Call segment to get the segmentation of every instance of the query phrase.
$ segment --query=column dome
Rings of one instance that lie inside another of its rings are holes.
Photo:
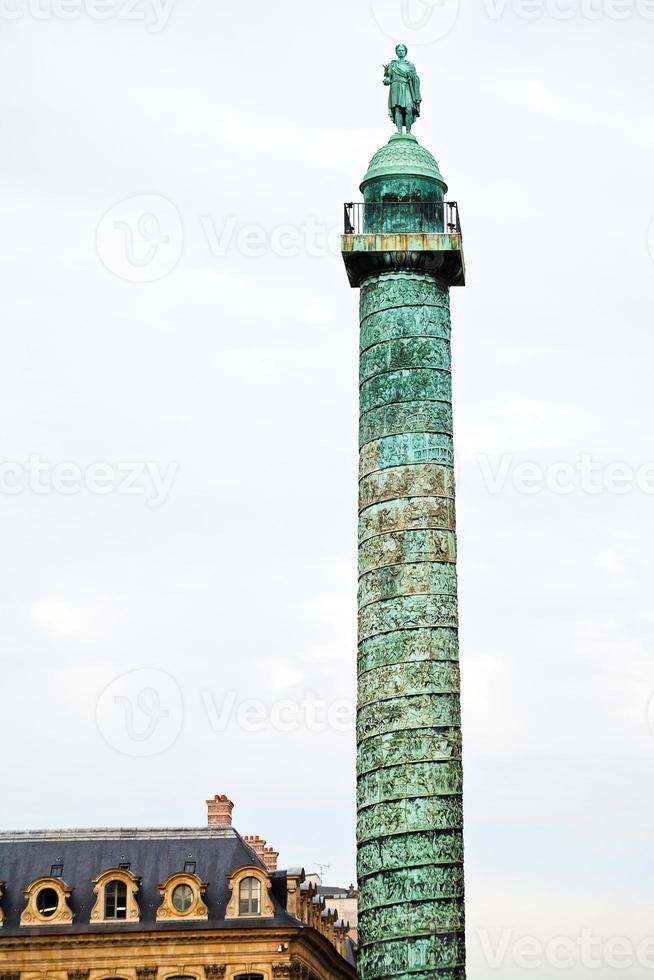
[[[413,134],[397,133],[390,138],[389,142],[380,148],[371,159],[367,172],[360,187],[361,191],[366,195],[366,190],[383,185],[396,185],[399,183],[391,178],[404,177],[423,178],[433,185],[439,185],[440,195],[447,193],[447,186],[444,181],[437,162],[433,155],[424,147],[420,145]]]

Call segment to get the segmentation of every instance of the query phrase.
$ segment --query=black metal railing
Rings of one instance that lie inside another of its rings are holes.
[[[403,202],[364,203],[344,203],[344,231],[345,235],[360,234],[426,233],[431,232],[461,233],[460,215],[457,202]]]

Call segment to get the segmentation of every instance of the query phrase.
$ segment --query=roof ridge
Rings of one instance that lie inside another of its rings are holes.
[[[239,833],[231,826],[222,826],[208,827],[132,827],[110,828],[72,828],[21,830],[0,830],[0,842],[17,842],[35,840],[133,839],[184,838],[198,838],[202,839],[221,838],[239,838]]]

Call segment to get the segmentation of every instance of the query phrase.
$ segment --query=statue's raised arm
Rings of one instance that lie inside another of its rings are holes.
[[[413,122],[419,117],[421,101],[420,82],[414,65],[406,59],[408,50],[405,44],[398,44],[395,50],[397,58],[384,67],[383,84],[390,87],[388,105],[389,116],[396,124],[398,133],[402,133],[405,126],[407,133],[411,133]]]

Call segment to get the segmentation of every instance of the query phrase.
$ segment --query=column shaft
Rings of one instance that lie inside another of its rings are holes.
[[[359,918],[359,975],[362,979],[465,980],[462,782],[458,653],[455,513],[452,430],[449,289],[428,273],[389,272],[367,278],[361,285],[360,369],[359,655],[358,659],[357,770]]]

